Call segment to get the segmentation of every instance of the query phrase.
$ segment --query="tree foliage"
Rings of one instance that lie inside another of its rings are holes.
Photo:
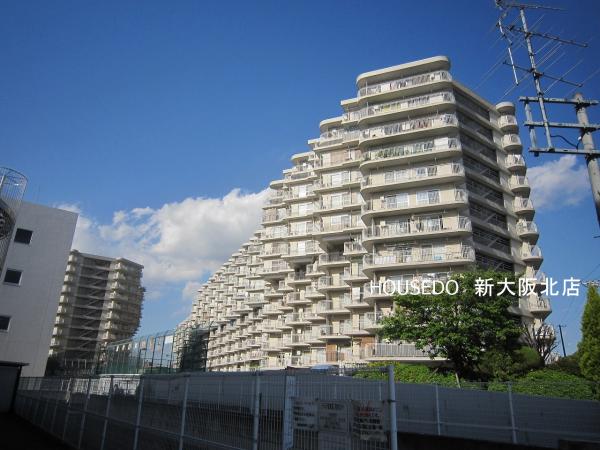
[[[581,329],[582,333],[582,338],[578,346],[579,364],[582,374],[590,380],[596,381],[600,381],[600,295],[594,286],[588,287],[587,300],[582,319]]]
[[[459,292],[452,296],[446,292],[438,295],[409,294],[396,296],[395,301],[397,307],[394,315],[384,320],[380,335],[384,338],[414,342],[417,348],[427,351],[431,357],[443,357],[452,362],[458,374],[465,377],[471,374],[481,360],[484,353],[492,350],[511,351],[519,347],[518,339],[522,330],[519,318],[509,312],[509,307],[518,303],[517,282],[514,274],[480,270],[457,274],[451,278],[458,282]],[[495,287],[492,291],[477,295],[477,279],[488,280]],[[509,282],[513,292],[500,292],[499,283]]]

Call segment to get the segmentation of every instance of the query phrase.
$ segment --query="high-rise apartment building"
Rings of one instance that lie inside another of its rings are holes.
[[[476,266],[520,273],[538,281],[537,292],[522,300],[514,312],[521,315],[526,323],[538,326],[551,311],[547,300],[538,294],[544,276],[538,270],[542,262],[529,187],[513,104],[506,102],[494,106],[452,78],[447,57],[436,57],[362,74],[357,79],[357,97],[341,101],[342,115],[320,122],[320,138],[308,140],[309,150],[292,156],[293,167],[284,171],[284,177],[271,183],[273,195],[264,207],[263,227],[202,286],[188,321],[210,323],[213,329],[209,346],[209,368],[216,370],[240,370],[334,363],[338,364],[388,360],[428,361],[429,357],[409,343],[385,342],[376,336],[382,318],[394,311],[392,296],[371,287],[385,281],[446,280],[450,275]]]
[[[90,371],[95,369],[101,350],[109,343],[133,337],[139,326],[144,295],[144,289],[141,284],[143,266],[123,258],[112,258],[82,253],[73,249],[69,256],[50,346],[50,355],[57,358],[66,371]]]

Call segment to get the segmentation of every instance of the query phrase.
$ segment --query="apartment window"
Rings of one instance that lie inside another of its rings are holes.
[[[20,284],[22,272],[18,270],[11,269],[7,269],[5,274],[4,281],[6,283],[19,285]]]
[[[14,242],[25,244],[30,244],[32,237],[33,231],[25,229],[19,228],[17,228],[14,239]]]
[[[9,316],[0,316],[0,331],[5,331],[5,332],[9,330],[9,328],[11,317]]]

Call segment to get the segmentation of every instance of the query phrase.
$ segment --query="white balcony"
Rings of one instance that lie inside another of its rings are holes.
[[[523,176],[514,175],[509,178],[509,187],[514,193],[524,195],[528,195],[530,191],[530,186],[527,177]]]
[[[361,199],[356,195],[348,194],[341,197],[334,197],[324,200],[318,205],[317,210],[321,212],[337,210],[341,210],[358,206],[362,203]]]
[[[518,124],[515,116],[513,115],[508,114],[504,115],[501,115],[498,121],[498,125],[501,130],[506,131],[510,131],[514,132],[518,131]]]
[[[540,266],[543,260],[541,249],[536,245],[533,246],[525,244],[522,249],[521,254],[521,259],[526,263],[532,265],[536,270]]]
[[[362,187],[362,192],[366,193],[381,190],[388,190],[395,187],[402,186],[414,186],[431,184],[432,180],[445,180],[450,181],[463,179],[464,175],[464,168],[462,164],[458,163],[447,163],[449,164],[431,165],[399,170],[391,171],[369,176],[363,178]]]
[[[417,248],[409,249],[410,252],[396,252],[388,254],[368,254],[363,256],[363,266],[366,273],[374,269],[395,268],[405,268],[424,265],[451,264],[465,264],[474,262],[475,258],[473,248],[465,245],[459,250],[453,250],[442,248],[441,250]]]
[[[527,220],[531,220],[535,214],[535,210],[532,202],[529,198],[516,196],[514,200],[513,207],[514,211],[517,215],[525,217]]]
[[[376,213],[381,214],[395,214],[401,211],[412,211],[437,209],[441,206],[456,206],[460,207],[467,203],[468,197],[466,190],[462,189],[456,189],[452,190],[432,190],[415,195],[395,196],[386,196],[382,198],[368,200],[362,210],[363,218]]]
[[[383,140],[387,138],[419,132],[424,132],[446,128],[456,128],[458,125],[458,120],[455,114],[440,114],[402,121],[386,125],[372,127],[361,131],[360,143],[378,140]]]
[[[459,233],[465,234],[471,231],[471,222],[469,218],[464,216],[452,216],[454,217],[430,218],[426,218],[410,220],[403,222],[386,225],[376,225],[374,224],[363,231],[363,240],[366,244],[370,242],[382,242],[403,237],[411,237],[423,235],[451,235]]]
[[[332,130],[322,133],[317,141],[315,143],[316,148],[322,148],[337,145],[343,144],[358,140],[360,135],[360,130],[356,130],[336,129],[337,130]]]
[[[522,144],[520,138],[517,134],[507,134],[503,136],[502,137],[502,147],[507,151],[513,151],[518,150],[522,148]]]
[[[387,81],[363,87],[358,92],[358,97],[361,98],[371,96],[397,92],[419,86],[423,86],[433,83],[446,82],[450,82],[452,78],[449,72],[444,70],[443,70],[400,78],[395,80]]]
[[[539,236],[539,232],[537,226],[534,222],[528,221],[519,221],[516,226],[517,234],[523,239],[528,239],[531,243],[535,243]]]
[[[348,286],[344,281],[341,276],[326,276],[318,278],[318,290],[336,290],[341,289],[345,290],[350,288]]]
[[[517,171],[522,171],[526,168],[525,163],[523,156],[516,154],[509,154],[505,159],[505,165],[507,169],[514,172]]]
[[[417,349],[414,344],[394,343],[375,343],[371,344],[366,344],[361,350],[361,359],[370,360],[376,360],[381,358],[390,359],[404,359],[409,360],[418,359],[416,360],[430,359],[428,353],[425,351]]]
[[[402,160],[411,159],[425,159],[430,160],[434,157],[441,157],[460,153],[461,148],[460,141],[456,138],[441,137],[422,141],[384,146],[370,150],[364,154],[361,168],[374,167],[379,167],[397,164]]]
[[[343,253],[327,253],[319,255],[319,266],[322,267],[340,266],[347,265],[351,262],[345,257]]]
[[[315,182],[314,187],[315,191],[335,190],[339,188],[346,188],[354,186],[359,187],[362,180],[362,175],[357,172],[351,172],[349,173],[345,173],[338,177],[329,176]]]
[[[358,110],[346,112],[342,117],[342,122],[354,122],[359,121],[364,123],[370,118],[384,116],[388,116],[411,111],[417,108],[423,108],[435,106],[439,107],[441,103],[454,103],[454,95],[448,91],[441,91],[403,98],[398,100],[367,106]],[[388,117],[387,120],[391,119]]]

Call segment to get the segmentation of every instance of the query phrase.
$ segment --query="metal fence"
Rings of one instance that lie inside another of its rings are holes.
[[[539,397],[503,392],[451,388],[434,385],[389,382],[389,374],[376,380],[316,373],[312,371],[279,371],[272,372],[222,373],[218,372],[170,375],[122,376],[117,375],[91,378],[22,378],[15,403],[16,413],[78,449],[167,449],[322,450],[353,449],[368,450],[397,449],[397,431],[524,444],[557,448],[559,439],[600,441],[600,402]]]

